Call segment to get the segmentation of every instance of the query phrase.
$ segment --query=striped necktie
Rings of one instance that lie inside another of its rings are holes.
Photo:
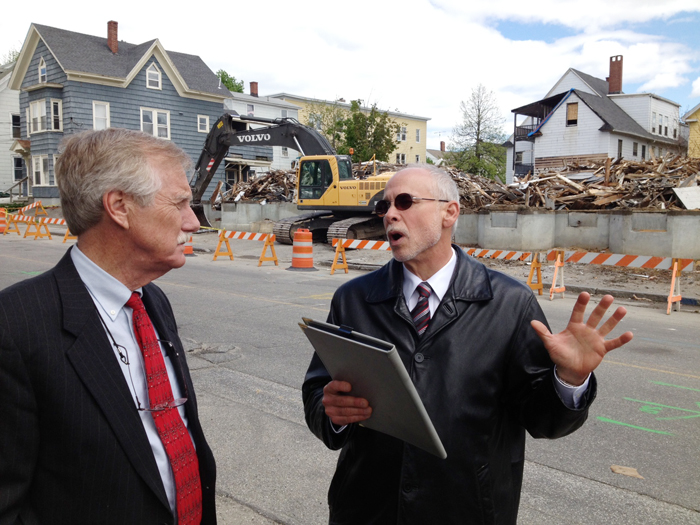
[[[416,289],[420,296],[416,305],[411,312],[411,315],[415,326],[418,332],[419,336],[423,335],[428,326],[430,320],[429,297],[432,291],[430,285],[426,282],[421,282]]]

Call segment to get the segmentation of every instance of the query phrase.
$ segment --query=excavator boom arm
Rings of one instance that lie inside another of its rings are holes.
[[[302,155],[336,155],[335,151],[327,139],[313,129],[303,125],[294,119],[288,118],[268,119],[257,117],[235,117],[225,112],[215,123],[205,141],[204,147],[196,164],[194,174],[190,183],[192,189],[194,205],[200,205],[203,196],[215,172],[227,153],[231,145],[282,146],[299,151]],[[248,129],[247,123],[266,125],[266,128]]]

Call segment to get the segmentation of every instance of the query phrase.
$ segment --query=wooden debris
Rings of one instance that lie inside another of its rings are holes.
[[[507,186],[491,179],[464,173],[452,167],[445,168],[459,187],[461,209],[475,211],[492,207],[516,209],[520,207],[565,210],[597,210],[620,209],[679,210],[685,208],[673,189],[699,186],[700,160],[669,154],[663,157],[640,161],[617,159],[605,162],[586,164],[569,163],[561,169],[548,171],[537,175],[529,174],[518,182]],[[222,195],[223,202],[242,201],[252,202],[295,201],[296,172],[276,170],[246,182],[236,184]],[[361,180],[375,174],[375,163],[352,165],[355,179]],[[376,174],[400,170],[404,166],[382,162],[376,162]]]

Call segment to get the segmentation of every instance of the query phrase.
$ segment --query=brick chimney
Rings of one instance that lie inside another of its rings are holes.
[[[623,56],[621,55],[610,57],[609,75],[606,79],[609,84],[609,94],[618,94],[622,93],[623,64]]]
[[[256,97],[258,97],[258,82],[250,82],[250,95]]]
[[[446,142],[442,141],[440,143],[440,150],[441,152],[445,152],[446,151],[445,148],[445,143]]]
[[[108,21],[108,46],[113,54],[118,54],[118,23],[115,21]]]

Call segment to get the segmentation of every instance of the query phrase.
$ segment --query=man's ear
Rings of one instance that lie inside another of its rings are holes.
[[[119,190],[113,190],[103,195],[103,205],[106,217],[107,218],[118,225],[127,230],[129,229],[129,207],[133,204],[130,196]]]
[[[443,229],[451,229],[455,222],[459,218],[460,208],[460,204],[456,201],[451,201],[444,207],[443,224]]]

